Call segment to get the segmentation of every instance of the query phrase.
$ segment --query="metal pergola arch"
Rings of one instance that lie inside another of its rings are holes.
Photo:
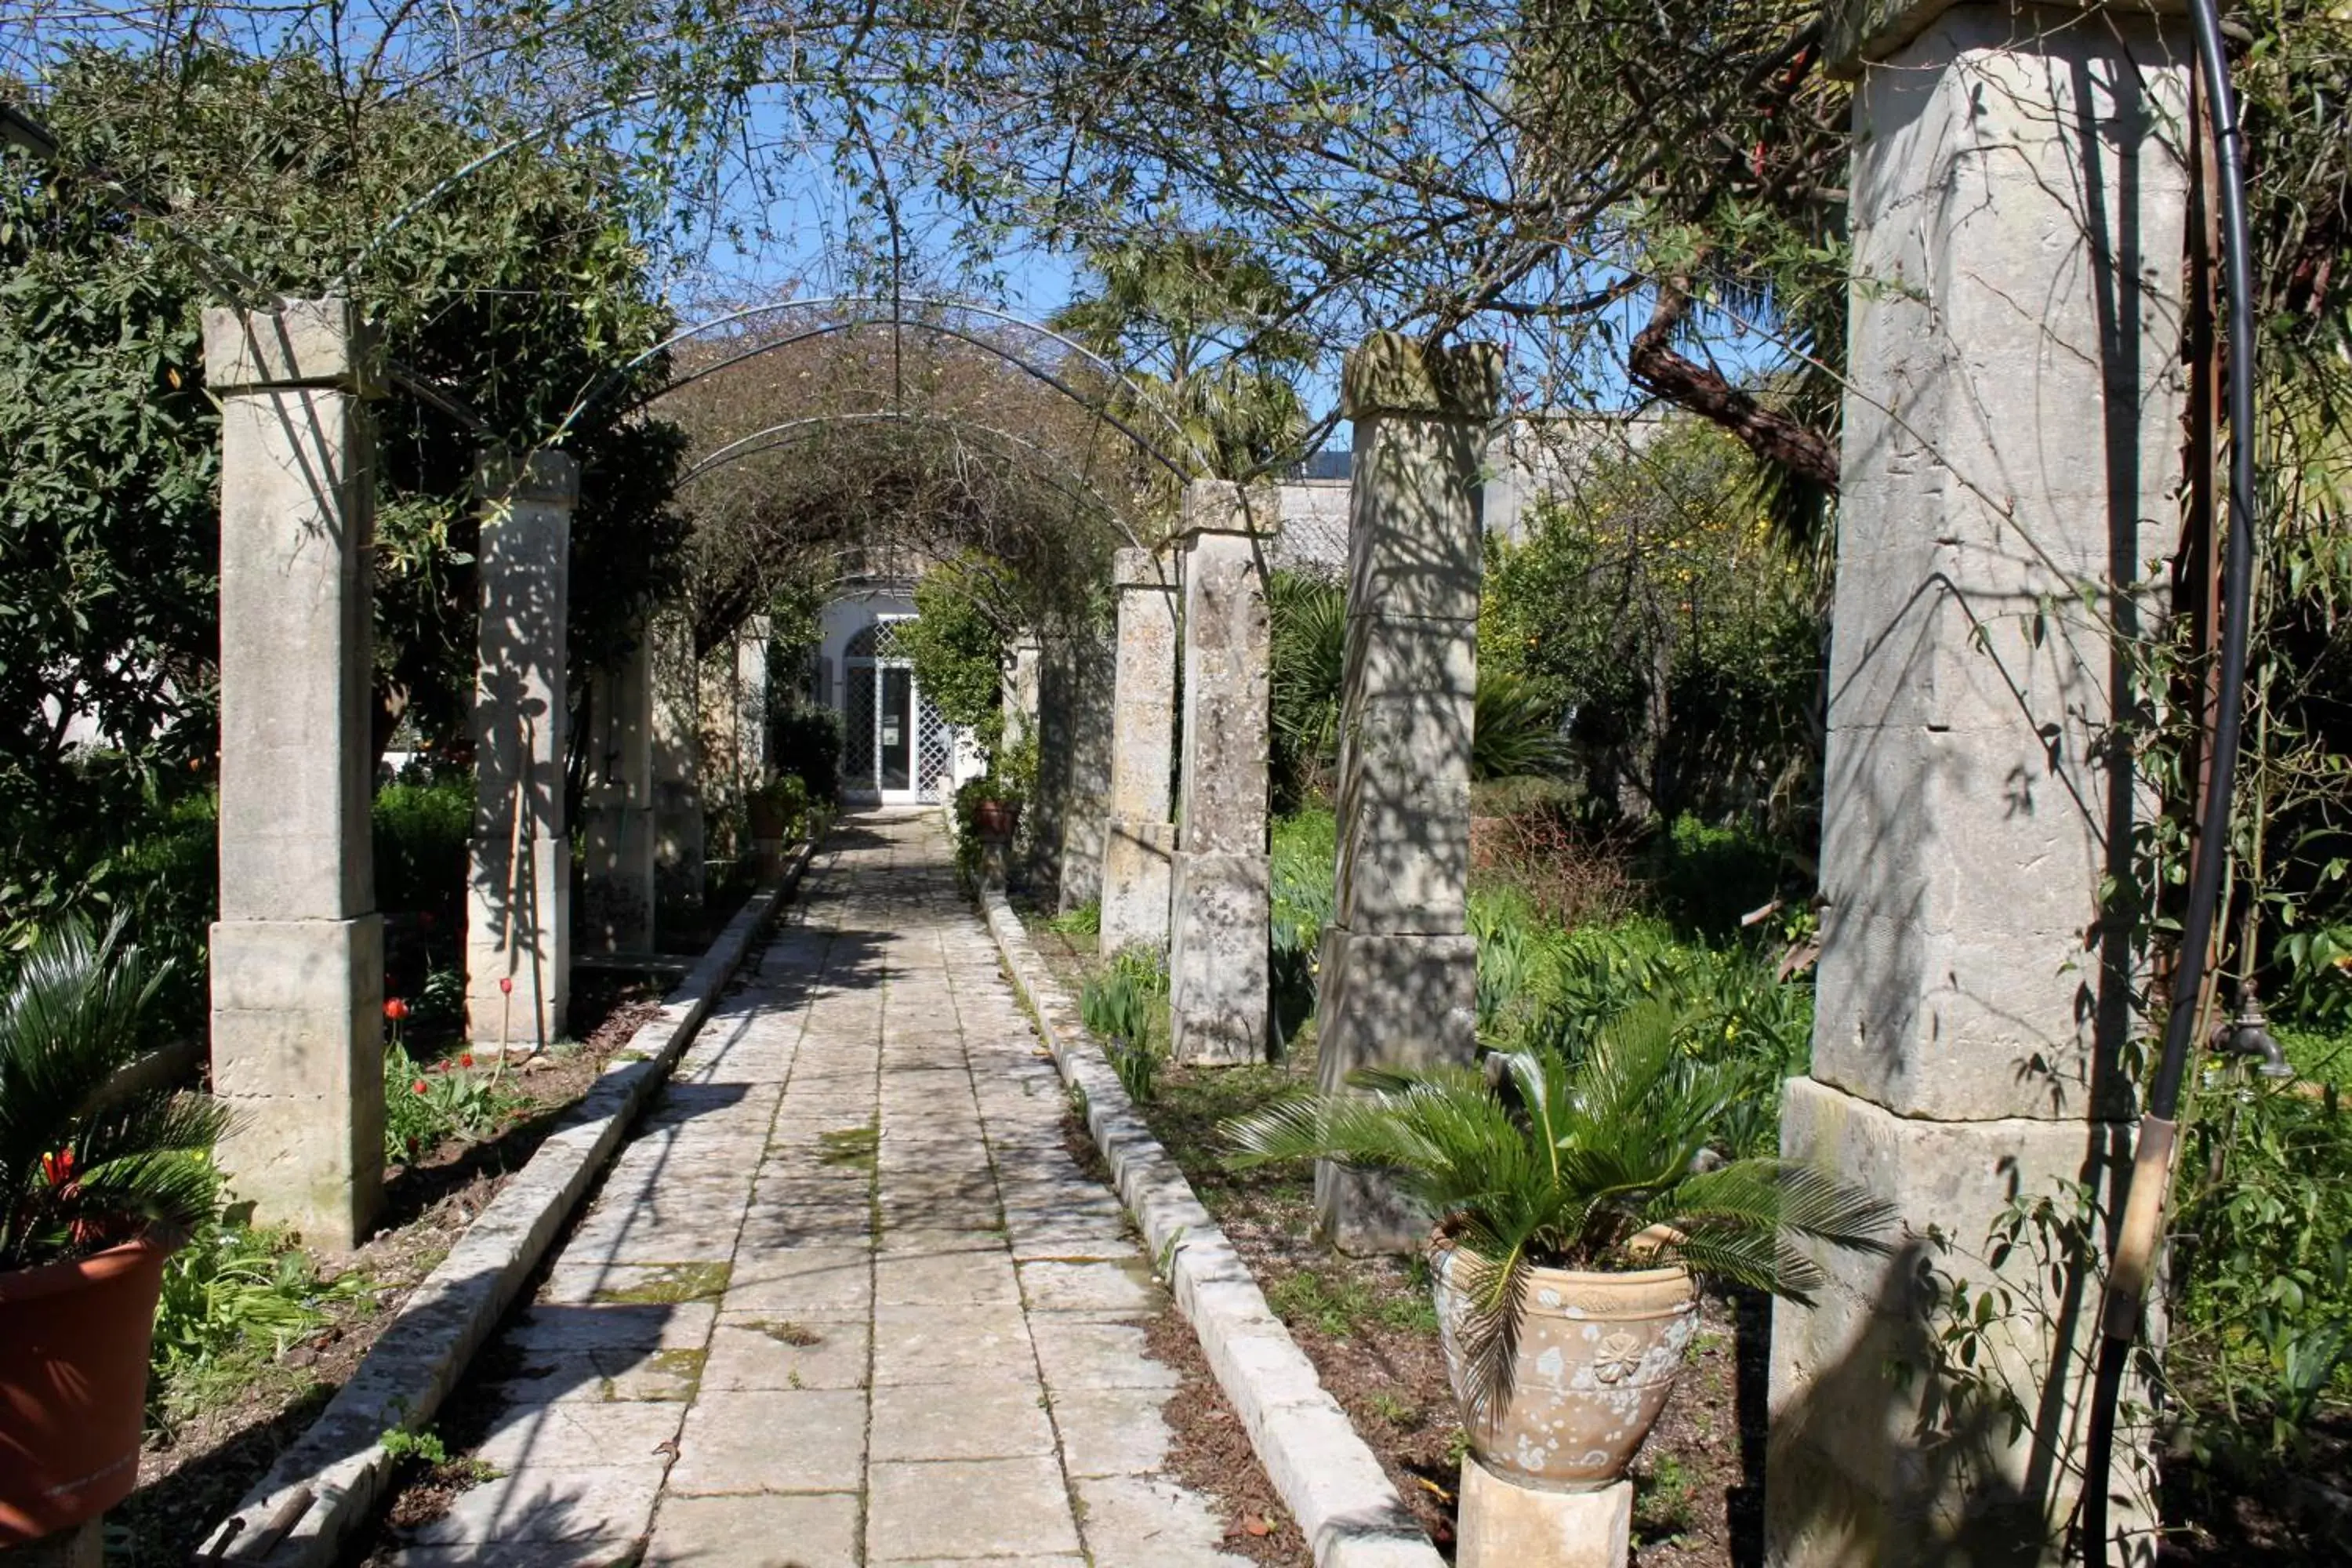
[[[982,422],[957,417],[941,417],[895,410],[814,414],[783,421],[732,440],[698,460],[678,478],[679,489],[727,466],[782,446],[793,433],[830,425],[898,423],[924,428],[985,437],[1040,459],[1034,469],[1040,477],[1075,501],[1099,506],[1129,545],[1145,547],[1121,510],[1080,472],[1034,440]]]
[[[846,309],[852,313],[730,355],[647,395],[632,406],[642,407],[739,363],[792,346],[861,328],[887,326],[895,333],[910,330],[959,342],[985,353],[1063,395],[1119,432],[1140,452],[1181,483],[1211,466],[1183,426],[1162,409],[1160,419],[1179,440],[1195,466],[1190,468],[1097,399],[1088,397],[1050,369],[980,333],[925,316],[908,317],[906,308],[978,316],[1049,339],[1079,356],[1149,405],[1143,389],[1118,366],[1058,331],[1010,311],[969,301],[927,296],[840,295],[776,302],[725,312],[681,330],[608,372],[581,394],[549,440],[555,446],[585,412],[625,384],[631,374],[656,356],[711,331],[780,314]]]

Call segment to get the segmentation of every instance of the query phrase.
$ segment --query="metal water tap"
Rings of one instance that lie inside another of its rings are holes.
[[[2255,1070],[2260,1077],[2274,1079],[2291,1079],[2296,1076],[2294,1068],[2285,1059],[2280,1044],[2269,1031],[2254,982],[2248,980],[2240,984],[2237,1014],[2227,1023],[2215,1026],[2211,1047],[2219,1055],[2248,1058],[2261,1058],[2261,1064]]]

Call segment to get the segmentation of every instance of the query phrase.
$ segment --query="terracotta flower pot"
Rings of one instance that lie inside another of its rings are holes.
[[[83,1258],[0,1274],[0,1548],[20,1544],[93,1519],[128,1495],[136,1482],[151,1345],[164,1261],[173,1248],[155,1239],[142,1239]]]
[[[1460,1251],[1447,1248],[1434,1257],[1436,1305],[1451,1382],[1462,1408],[1472,1450],[1489,1470],[1543,1489],[1573,1489],[1602,1486],[1621,1478],[1656,1420],[1673,1388],[1698,1315],[1697,1287],[1687,1271],[1678,1267],[1612,1273],[1537,1268],[1533,1272],[1517,1334],[1509,1400],[1473,1419],[1461,1337],[1469,1302],[1452,1281]]]
[[[1019,803],[999,800],[984,800],[975,804],[972,814],[973,830],[982,841],[998,842],[1009,841],[1017,830],[1020,810]]]

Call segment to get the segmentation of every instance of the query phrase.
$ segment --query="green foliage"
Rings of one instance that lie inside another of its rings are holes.
[[[392,782],[379,789],[372,804],[371,819],[378,907],[387,911],[431,913],[436,921],[455,923],[463,920],[477,790],[469,773],[454,773],[427,783]]]
[[[1742,917],[1762,907],[1783,889],[1787,858],[1781,846],[1748,819],[1716,826],[1685,813],[1644,845],[1642,869],[1659,910],[1682,927],[1716,940],[1735,937]]]
[[[1100,904],[1098,900],[1090,900],[1047,921],[1048,929],[1064,935],[1098,935],[1100,929]]]
[[[1130,947],[1113,955],[1108,965],[1088,978],[1080,995],[1080,1017],[1087,1029],[1103,1040],[1109,1059],[1130,1100],[1139,1105],[1150,1105],[1157,1100],[1158,1070],[1164,1054],[1160,1043],[1165,1028],[1169,981],[1164,959],[1157,952]]]
[[[1238,1165],[1315,1156],[1393,1174],[1401,1189],[1438,1218],[1472,1309],[1465,1335],[1474,1410],[1508,1395],[1516,1327],[1532,1268],[1624,1268],[1657,1259],[1678,1262],[1698,1273],[1801,1300],[1822,1282],[1817,1265],[1781,1243],[1791,1235],[1880,1253],[1893,1209],[1814,1167],[1764,1157],[1723,1161],[1711,1142],[1738,1087],[1728,1076],[1683,1050],[1685,1021],[1667,1005],[1651,1001],[1622,1010],[1573,1055],[1509,1054],[1499,1088],[1475,1068],[1355,1076],[1353,1092],[1297,1099],[1228,1123]]]
[[[1473,779],[1486,781],[1549,774],[1559,771],[1567,760],[1556,710],[1546,700],[1534,682],[1510,669],[1481,669],[1475,687],[1471,773]]]
[[[395,1427],[385,1430],[379,1438],[379,1444],[388,1458],[396,1463],[414,1460],[434,1467],[447,1465],[450,1458],[444,1441],[438,1434],[429,1428],[418,1430]]]
[[[396,1037],[386,1044],[383,1065],[386,1111],[384,1150],[387,1163],[403,1163],[431,1154],[447,1141],[478,1142],[496,1136],[526,1101],[505,1088],[496,1073],[476,1068],[470,1052],[421,1067]]]
[[[2332,1092],[2323,1098],[2219,1069],[2191,1099],[2191,1131],[2177,1170],[2174,1202],[2175,1279],[2168,1362],[2195,1415],[2200,1442],[2210,1449],[2237,1447],[2221,1458],[2249,1466],[2259,1454],[2299,1458],[2318,1416],[2352,1413],[2352,1121]]]
[[[1358,1273],[1343,1266],[1324,1269],[1305,1267],[1281,1276],[1267,1290],[1267,1304],[1286,1325],[1309,1325],[1328,1338],[1344,1340],[1355,1337],[1363,1329],[1372,1326],[1436,1334],[1438,1327],[1433,1297],[1426,1289],[1398,1293],[1380,1291]]]
[[[780,772],[803,779],[813,800],[826,804],[836,803],[840,797],[840,768],[844,742],[841,714],[830,709],[802,708],[784,713],[774,725],[772,761]]]
[[[1478,635],[1483,691],[1488,673],[1511,677],[1522,729],[1569,718],[1570,746],[1596,807],[1669,819],[1689,810],[1710,818],[1772,812],[1793,822],[1810,808],[1819,737],[1814,719],[1824,649],[1815,571],[1776,542],[1747,486],[1747,460],[1729,438],[1702,424],[1675,423],[1638,450],[1601,456],[1569,498],[1543,508],[1522,541],[1492,542]]]
[[[968,729],[992,760],[1004,733],[1002,710],[1003,671],[1006,656],[1005,623],[996,606],[1001,591],[985,563],[968,555],[936,564],[917,582],[914,596],[918,617],[898,625],[899,641],[912,661],[917,683],[948,722]]]
[[[1285,569],[1273,572],[1268,578],[1270,709],[1270,783],[1274,808],[1279,816],[1295,813],[1323,786],[1337,753],[1345,648],[1346,597],[1339,584],[1315,574]]]
[[[1089,273],[1080,298],[1055,313],[1049,323],[1123,369],[1127,382],[1103,390],[1146,439],[1198,478],[1243,479],[1298,457],[1307,420],[1297,386],[1312,359],[1311,344],[1282,324],[1292,300],[1281,276],[1235,234],[1220,232],[1159,233],[1097,247],[1087,255]],[[1155,471],[1153,483],[1168,484],[1168,475]]]
[[[246,1205],[236,1205],[229,1215],[206,1222],[167,1262],[155,1324],[152,1355],[156,1397],[168,1411],[185,1411],[248,1384],[261,1367],[342,1311],[373,1300],[365,1277],[351,1271],[323,1281],[314,1262],[286,1232],[252,1226]]]
[[[99,871],[125,841],[173,830],[172,814],[215,753],[219,413],[202,384],[198,310],[231,286],[181,233],[193,231],[267,293],[352,295],[404,366],[478,411],[488,429],[471,431],[398,389],[376,405],[375,639],[380,737],[396,706],[428,737],[462,738],[471,701],[478,613],[471,471],[485,444],[545,442],[582,388],[660,337],[667,321],[635,240],[617,157],[596,137],[518,151],[461,181],[395,230],[385,220],[482,153],[482,143],[424,95],[340,81],[306,58],[250,64],[194,44],[149,55],[68,50],[51,62],[43,110],[68,169],[98,168],[173,210],[173,224],[129,217],[109,181],[53,173],[13,147],[0,151],[0,922],[22,931],[69,908],[104,911]],[[676,431],[625,406],[667,373],[656,356],[563,436],[584,472],[574,552],[570,637],[576,666],[608,663],[671,579],[684,525],[666,506],[680,452]],[[179,942],[142,926],[142,937],[178,955]]]
[[[76,919],[63,921],[16,957],[0,986],[0,1270],[90,1254],[157,1230],[186,1233],[212,1213],[216,1181],[207,1157],[226,1113],[205,1096],[177,1091],[151,1074],[127,1073],[153,1046],[153,1015],[160,978],[118,921],[100,936]]]

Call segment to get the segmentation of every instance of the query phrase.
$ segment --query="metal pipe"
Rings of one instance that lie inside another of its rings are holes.
[[[2223,284],[2228,297],[2228,411],[2231,448],[2220,685],[2210,756],[2211,787],[2205,792],[2163,1047],[2140,1129],[2123,1222],[2118,1230],[2103,1293],[2099,1357],[2092,1390],[2082,1496],[2081,1550],[2085,1563],[2103,1566],[2108,1559],[2108,1495],[2120,1391],[2140,1329],[2152,1260],[2164,1222],[2180,1091],[2195,1032],[2229,842],[2236,759],[2240,744],[2256,531],[2253,293],[2244,166],[2244,138],[2222,41],[2216,0],[2190,0],[2189,11],[2218,156]]]

